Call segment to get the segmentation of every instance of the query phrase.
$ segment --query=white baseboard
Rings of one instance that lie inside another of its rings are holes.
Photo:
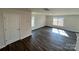
[[[32,35],[32,33],[29,34],[25,36],[21,37],[21,39],[23,39]]]
[[[7,45],[0,45],[0,49],[5,47]]]

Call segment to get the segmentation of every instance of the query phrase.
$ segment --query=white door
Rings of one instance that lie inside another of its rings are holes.
[[[14,42],[18,40],[19,40],[19,15],[16,13],[5,13],[3,14],[4,18],[5,26],[4,24],[5,28],[5,34],[6,44],[9,44]]]
[[[4,31],[3,20],[1,12],[0,15],[0,47],[1,49],[4,44],[4,40],[5,42],[4,37]]]

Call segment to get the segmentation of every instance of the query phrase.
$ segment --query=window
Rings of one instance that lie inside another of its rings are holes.
[[[33,15],[32,17],[32,27],[36,26],[35,25],[35,20],[33,19],[35,19]]]
[[[64,26],[64,18],[62,17],[53,17],[53,25],[60,26]]]

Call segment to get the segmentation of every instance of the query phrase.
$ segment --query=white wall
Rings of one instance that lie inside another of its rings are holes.
[[[79,15],[72,15],[70,16],[65,16],[65,20],[64,18],[65,22],[64,20],[64,26],[73,31],[79,32],[79,22],[78,24],[79,20]]]
[[[20,33],[20,39],[22,39],[26,37],[31,35],[31,28],[32,30],[31,25],[31,11],[27,9],[23,9],[19,8],[21,9],[17,8],[19,9],[16,8],[14,9],[2,9],[0,10],[4,13],[8,12],[6,13],[11,13],[18,14],[19,18],[19,22],[20,28],[19,27]],[[14,17],[14,19],[15,19],[15,18]]]
[[[45,15],[31,15],[35,17],[34,21],[35,20],[34,24],[36,25],[33,27],[32,26],[32,30],[37,29],[41,27],[45,26],[46,20],[45,22],[46,18],[45,20]]]
[[[79,32],[79,22],[78,24],[79,20],[79,15],[60,15],[64,17],[64,26],[60,28],[65,28],[65,29],[74,31]],[[47,26],[51,26],[54,27],[53,22],[53,16],[46,16],[46,24]]]
[[[79,23],[78,22],[79,22],[79,15],[61,15],[62,17],[64,17],[64,26],[63,27],[59,27],[64,29],[71,30],[71,31],[79,32],[79,26],[78,27]],[[35,27],[32,28],[32,30],[37,29],[44,26],[58,27],[53,25],[53,18],[54,16],[48,15],[48,16],[45,16],[45,15],[32,15],[35,16]],[[55,15],[56,16],[56,15]],[[58,15],[57,15],[58,16]]]
[[[0,47],[1,49],[4,45],[5,43],[4,40],[5,42],[4,37],[4,25],[2,15],[1,11],[0,14]]]
[[[21,39],[23,39],[31,35],[31,29],[32,31],[31,24],[31,11],[26,9],[0,9],[0,48],[4,47],[3,46],[3,45],[6,46],[6,45],[14,42]],[[20,33],[15,32],[16,31],[17,31]],[[15,33],[17,34],[15,35],[13,34]],[[20,36],[19,37],[17,40],[17,37]],[[7,44],[4,44],[5,42]],[[17,36],[16,35],[17,35],[19,36],[15,37]],[[15,31],[13,31],[14,29]],[[19,25],[19,26],[18,27],[18,25]],[[17,27],[17,28],[16,29],[16,27]],[[11,32],[10,33],[10,31],[11,31]],[[6,40],[6,38],[7,38],[7,39]]]
[[[79,51],[79,34],[77,33],[76,32],[77,38],[77,40],[75,48],[76,51]]]

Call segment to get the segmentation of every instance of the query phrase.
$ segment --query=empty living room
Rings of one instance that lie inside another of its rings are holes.
[[[79,51],[79,8],[0,8],[0,51]]]

